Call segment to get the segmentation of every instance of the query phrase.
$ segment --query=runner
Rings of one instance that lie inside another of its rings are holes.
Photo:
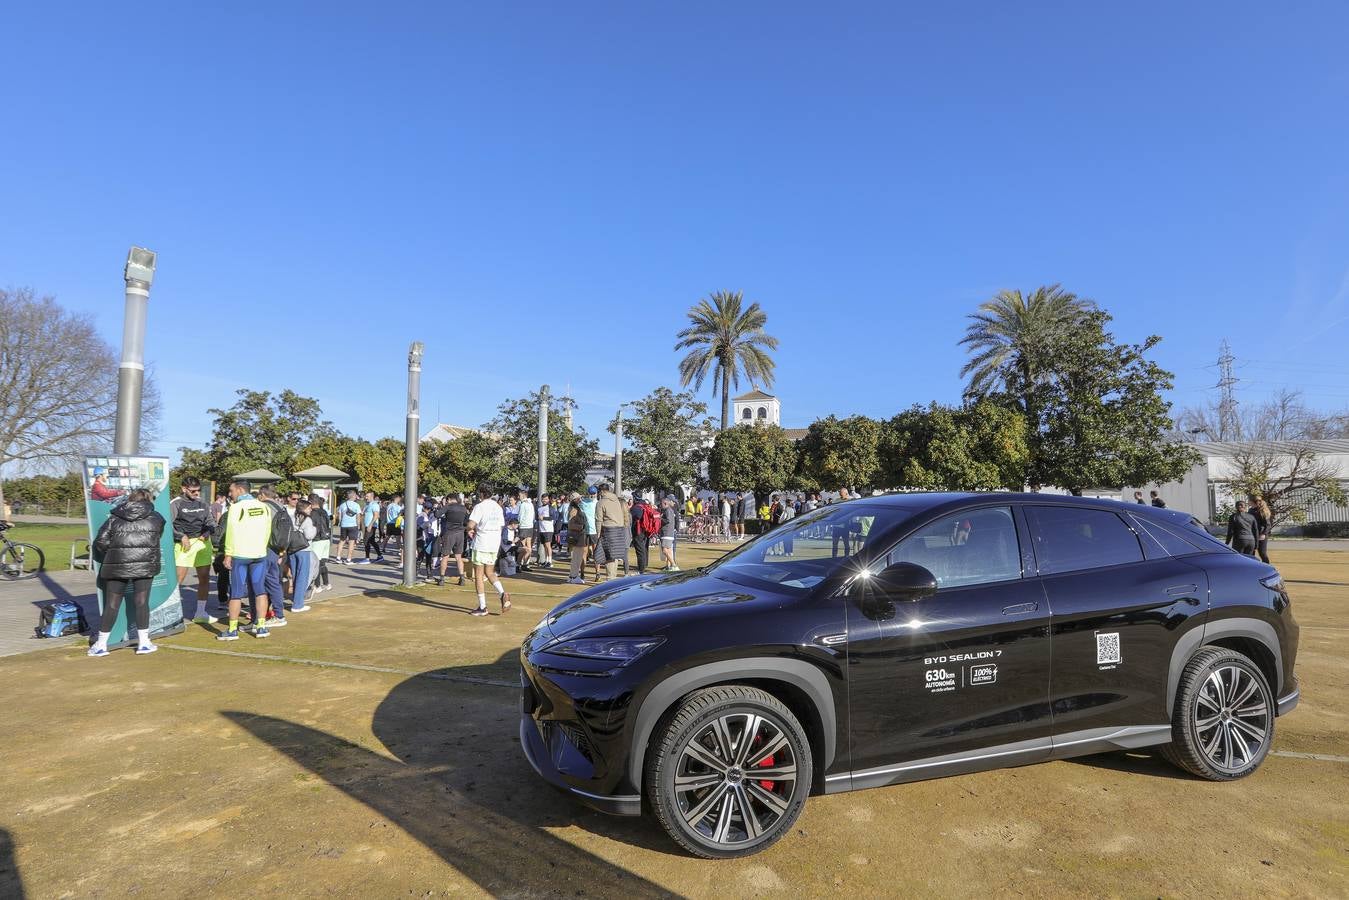
[[[505,520],[502,508],[492,497],[491,488],[484,484],[478,487],[478,499],[468,520],[467,535],[474,541],[473,560],[478,606],[471,615],[487,616],[484,583],[486,570],[491,570],[491,583],[499,595],[501,614],[505,614],[511,608],[511,602],[495,571],[496,559],[501,546],[502,533],[505,527]]]
[[[338,510],[340,531],[338,544],[337,563],[352,564],[352,557],[359,535],[359,525],[361,510],[357,492],[353,489],[349,489],[347,493],[347,499],[340,505]]]
[[[519,503],[517,510],[517,562],[519,571],[524,572],[529,571],[531,562],[535,524],[535,507],[526,489],[521,488],[518,492]]]
[[[196,595],[197,604],[193,621],[200,624],[208,624],[207,602],[213,553],[212,542],[213,527],[210,508],[200,499],[200,480],[192,475],[182,478],[181,495],[170,502],[170,517],[175,545],[175,561],[179,585],[185,585],[189,570],[195,569],[197,578]]]
[[[443,586],[450,556],[454,558],[458,577],[458,585],[463,586],[465,582],[464,552],[466,527],[469,520],[469,512],[464,503],[463,493],[456,493],[450,497],[450,502],[443,507],[440,518],[441,530],[437,548],[440,559],[438,584]]]

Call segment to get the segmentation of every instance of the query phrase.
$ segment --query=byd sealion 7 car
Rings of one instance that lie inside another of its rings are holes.
[[[828,506],[791,520],[699,570],[621,579],[584,590],[551,611],[523,641],[521,744],[542,778],[598,810],[626,816],[649,809],[674,840],[695,855],[712,858],[744,856],[766,848],[792,827],[809,793],[832,793],[1113,750],[1157,746],[1175,764],[1201,778],[1226,782],[1257,769],[1270,748],[1276,718],[1299,702],[1294,666],[1299,630],[1277,570],[1222,546],[1186,513],[1048,494],[893,494]]]

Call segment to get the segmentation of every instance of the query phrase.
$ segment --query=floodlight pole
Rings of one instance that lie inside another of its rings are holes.
[[[156,253],[134,246],[130,251],[124,270],[125,292],[124,324],[122,354],[118,372],[118,388],[113,451],[117,455],[133,455],[139,452],[144,376],[144,344],[149,294],[156,263]]]
[[[624,425],[623,420],[623,410],[631,403],[622,403],[618,408],[616,419],[615,436],[615,458],[614,481],[614,491],[617,494],[622,492],[622,465]]]
[[[549,386],[545,384],[541,386],[538,417],[538,478],[536,499],[540,501],[547,488],[547,458],[549,415]]]
[[[414,587],[417,578],[416,519],[419,510],[417,506],[419,439],[419,402],[421,366],[424,349],[423,341],[415,341],[410,344],[408,359],[408,387],[405,444],[404,515],[402,562],[404,587]]]

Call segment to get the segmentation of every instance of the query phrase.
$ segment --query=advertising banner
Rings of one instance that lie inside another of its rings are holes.
[[[156,511],[164,518],[166,523],[161,540],[161,569],[152,583],[149,601],[151,636],[181,632],[184,627],[181,603],[175,568],[172,528],[170,521],[168,482],[169,462],[167,457],[116,456],[87,456],[82,467],[91,545],[114,507],[123,502],[132,490],[143,489],[149,491]],[[111,649],[135,642],[134,625],[135,607],[128,595],[123,600],[117,621],[112,627],[108,644]],[[98,586],[99,611],[101,615],[106,603],[101,579]],[[94,630],[98,630],[97,623],[90,623]]]

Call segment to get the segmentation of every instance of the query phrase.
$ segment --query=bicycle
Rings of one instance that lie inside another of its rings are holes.
[[[34,577],[43,570],[45,562],[43,550],[31,544],[11,541],[3,532],[12,527],[12,523],[0,522],[0,575],[11,580],[19,580]]]

